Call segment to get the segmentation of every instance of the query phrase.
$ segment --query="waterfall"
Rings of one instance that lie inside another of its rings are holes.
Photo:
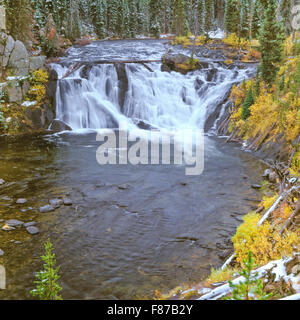
[[[62,79],[69,67],[59,64],[51,65],[57,72],[59,76],[56,95],[56,117],[71,126],[73,130],[86,129],[118,128],[120,121],[126,121],[129,126],[139,126],[143,128],[173,129],[194,128],[204,128],[209,118],[211,122],[210,128],[214,127],[214,121],[223,113],[232,85],[249,78],[249,70],[236,67],[230,69],[219,63],[208,62],[203,69],[185,75],[174,72],[161,72],[161,63],[153,63],[149,65],[153,69],[152,73],[141,64],[95,64],[89,67],[83,66],[75,72]]]

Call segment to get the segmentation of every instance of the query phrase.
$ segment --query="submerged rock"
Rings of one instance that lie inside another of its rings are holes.
[[[6,224],[2,227],[3,232],[4,231],[10,231],[15,230],[15,228],[10,226]]]
[[[23,225],[25,223],[23,222],[15,219],[11,219],[11,220],[6,221],[6,225],[10,226],[11,227],[18,227]]]
[[[64,205],[67,206],[71,206],[72,204],[72,200],[68,198],[65,198],[63,201]]]
[[[49,130],[56,132],[68,131],[72,131],[72,128],[68,125],[62,121],[57,119],[56,119],[54,120],[53,120],[49,127]]]
[[[42,207],[40,207],[40,213],[47,213],[55,211],[55,207],[54,209],[51,205],[46,205]]]
[[[62,199],[52,199],[49,201],[50,205],[54,208],[58,208],[64,203]]]
[[[33,226],[37,225],[35,224],[37,223],[33,221],[31,222],[25,223],[24,226],[25,228]]]
[[[16,202],[16,204],[23,204],[27,203],[27,199],[21,198],[22,199],[18,199]]]
[[[26,228],[27,232],[32,235],[38,234],[40,232],[38,228],[33,226],[30,226]]]

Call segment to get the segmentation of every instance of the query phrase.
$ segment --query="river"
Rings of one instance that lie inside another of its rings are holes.
[[[219,104],[226,106],[226,97],[231,86],[254,74],[252,69],[229,69],[208,61],[208,68],[185,75],[161,72],[159,63],[150,64],[154,73],[141,66],[126,66],[127,84],[125,96],[120,101],[120,83],[114,65],[98,65],[88,69],[82,74],[82,68],[63,80],[59,80],[56,101],[57,118],[68,124],[75,130],[59,134],[10,139],[0,136],[0,177],[7,182],[0,189],[0,220],[17,219],[25,222],[36,221],[41,233],[35,236],[29,235],[23,227],[10,232],[0,231],[0,247],[5,253],[0,259],[0,264],[5,265],[7,276],[7,289],[0,291],[0,299],[30,299],[29,290],[33,288],[34,273],[42,268],[40,256],[43,252],[43,244],[49,237],[54,246],[60,270],[63,299],[129,299],[150,298],[154,296],[154,290],[167,291],[179,285],[198,282],[207,276],[211,267],[222,264],[225,252],[231,248],[230,239],[244,214],[250,211],[260,198],[259,192],[251,189],[251,184],[260,182],[263,165],[249,153],[242,151],[238,145],[225,143],[225,139],[214,136],[211,131],[205,137],[205,166],[202,176],[186,176],[184,166],[164,165],[112,165],[100,166],[96,160],[96,151],[100,144],[96,140],[96,131],[116,127],[120,121],[126,121],[130,128],[141,122],[158,129],[169,130],[184,128],[204,128],[207,119]],[[159,59],[166,48],[164,41],[118,41],[96,42],[84,47],[72,47],[62,62],[53,66],[61,78],[71,64],[77,61],[92,61],[104,59]],[[67,196],[72,199],[73,205],[69,207],[63,206],[51,213],[40,213],[38,208],[54,198]],[[21,197],[29,200],[26,204],[18,205],[14,202]]]

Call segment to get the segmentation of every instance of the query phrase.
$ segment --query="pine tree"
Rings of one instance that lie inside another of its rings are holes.
[[[173,29],[177,36],[185,36],[187,35],[189,30],[188,25],[186,14],[186,5],[185,0],[174,0],[173,5]]]
[[[225,16],[225,29],[227,33],[234,33],[239,34],[240,26],[240,15],[239,4],[238,0],[228,0],[226,5]]]
[[[104,11],[104,7],[103,0],[97,0],[95,3],[96,7],[94,13],[94,17],[93,22],[97,36],[101,39],[105,37],[105,28]]]
[[[247,93],[246,99],[245,100],[242,106],[242,120],[246,121],[245,120],[250,116],[250,108],[254,103],[253,93],[252,88],[250,88]]]
[[[241,37],[249,39],[250,37],[250,16],[251,4],[251,0],[242,0],[241,3],[241,26],[240,33]]]
[[[209,37],[209,33],[212,29],[213,25],[213,4],[213,0],[204,0],[205,9],[204,24],[204,31],[207,39]]]
[[[160,24],[159,22],[159,18],[161,7],[161,5],[160,0],[150,0],[149,3],[149,25],[150,23],[149,30],[151,35],[155,37],[159,37],[161,30]]]
[[[252,23],[252,37],[256,39],[257,39],[259,35],[259,31],[261,26],[261,20],[262,22],[261,15],[261,5],[259,1],[257,0],[254,5]]]
[[[265,13],[265,18],[261,29],[259,38],[260,44],[260,49],[262,57],[262,61],[260,67],[260,72],[263,80],[270,86],[273,82],[279,67],[276,65],[282,61],[283,52],[284,32],[282,24],[276,20],[276,14],[277,4],[276,0],[269,0],[269,4]]]
[[[198,29],[200,34],[204,34],[204,19],[205,13],[204,0],[198,0],[197,10],[198,14]]]

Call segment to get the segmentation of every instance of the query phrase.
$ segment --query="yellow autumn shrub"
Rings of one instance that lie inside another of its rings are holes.
[[[232,239],[238,263],[243,267],[245,266],[243,262],[246,258],[249,251],[251,251],[255,260],[258,265],[263,265],[272,260],[280,259],[284,256],[290,256],[293,252],[293,247],[299,244],[299,238],[297,234],[293,232],[290,232],[282,236],[271,226],[269,222],[265,222],[262,226],[256,227],[261,217],[259,214],[254,213],[250,213],[244,217],[244,223],[239,226],[235,235]]]
[[[46,89],[44,85],[38,84],[30,88],[29,93],[33,98],[35,100],[39,103],[45,98],[46,93]]]

